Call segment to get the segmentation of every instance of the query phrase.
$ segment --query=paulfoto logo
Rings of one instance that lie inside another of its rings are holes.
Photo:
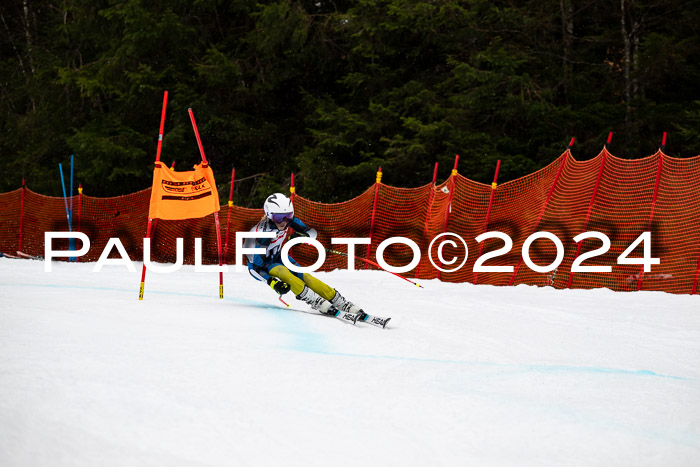
[[[549,232],[536,232],[526,239],[521,248],[522,261],[533,271],[543,273],[554,271],[560,266],[564,258],[564,245],[558,237]],[[420,263],[422,253],[415,241],[405,237],[390,237],[379,244],[375,252],[378,265],[387,271],[399,274],[411,271]],[[291,271],[302,273],[316,272],[324,264],[327,250],[318,240],[306,237],[298,237],[285,243],[281,250],[281,262]],[[466,239],[455,233],[447,232],[437,236],[430,242],[427,253],[428,258],[433,267],[443,272],[454,272],[465,266],[469,253]],[[79,232],[45,232],[45,272],[52,272],[52,258],[85,256],[90,250],[90,241],[87,235]],[[574,237],[573,242],[578,243],[588,239],[598,240],[602,245],[598,248],[577,256],[572,263],[571,272],[583,272],[612,273],[612,265],[584,265],[583,262],[607,253],[611,246],[610,237],[600,232],[588,231]],[[651,257],[651,232],[644,232],[617,257],[617,265],[642,265],[644,272],[651,272],[651,266],[660,264],[660,258]],[[505,233],[493,231],[474,237],[477,244],[489,239],[497,239],[503,242],[502,247],[479,256],[474,263],[473,272],[514,272],[514,265],[484,265],[486,261],[509,253],[513,247],[513,240]],[[110,238],[93,268],[92,273],[100,272],[105,265],[126,267],[130,272],[136,272],[132,262],[119,238]],[[266,254],[266,248],[248,248],[244,246],[245,239],[274,238],[275,234],[271,232],[236,232],[236,252],[234,269],[238,272],[243,269],[243,255]],[[151,261],[151,238],[143,238],[144,264],[148,270],[158,273],[173,273],[183,266],[184,239],[176,238],[176,262],[168,266],[158,265]],[[296,266],[287,260],[290,248],[301,243],[308,244],[317,250],[318,258],[314,264],[306,267]],[[547,265],[537,265],[531,260],[530,247],[538,239],[549,240],[556,247],[556,256],[553,262]],[[394,244],[404,244],[412,250],[412,260],[404,266],[390,266],[384,258],[385,249]],[[369,245],[371,240],[367,238],[331,238],[332,245],[347,245],[348,270],[354,270],[356,245]],[[195,272],[228,272],[228,266],[202,265],[202,238],[195,238]],[[83,243],[79,250],[53,250],[53,239],[78,239]],[[446,259],[444,250],[446,245],[464,252]],[[630,257],[639,244],[643,249],[642,257]],[[115,248],[120,258],[108,258]],[[462,255],[462,261],[454,266]]]

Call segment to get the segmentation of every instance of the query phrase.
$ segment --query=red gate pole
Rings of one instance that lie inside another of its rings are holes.
[[[448,204],[447,210],[445,216],[445,220],[443,228],[443,233],[447,232],[447,228],[449,219],[449,215],[451,211],[454,191],[455,183],[455,179],[457,175],[457,170],[459,155],[455,155],[455,161],[454,166],[450,176],[450,184]],[[441,280],[442,271],[438,270],[437,277],[438,280]]]
[[[567,160],[570,155],[570,151],[575,141],[575,138],[572,138],[569,145],[566,155],[561,164],[555,177],[555,179],[551,187],[537,219],[534,225],[533,233],[537,231],[537,228],[545,212],[549,202],[557,185],[559,179]],[[515,280],[518,271],[523,261],[522,254],[518,263],[515,268],[508,285],[512,286]]]
[[[482,233],[486,233],[487,231],[489,221],[496,189],[497,187],[497,182],[501,161],[502,160],[498,160],[493,181],[491,185],[492,189],[490,195],[489,203],[484,223],[482,230]],[[478,259],[482,254],[484,242],[480,242],[479,246],[479,250],[478,254],[476,258]],[[478,272],[474,272],[474,277],[473,284],[477,285],[478,277]]]
[[[160,164],[160,159],[164,127],[164,123],[166,112],[168,93],[168,91],[165,91],[163,101],[161,118],[157,148],[156,160],[155,163],[156,165]],[[144,261],[142,269],[142,274],[140,287],[139,300],[143,300],[144,287],[145,283],[146,269],[145,258],[143,258]],[[150,238],[153,219],[149,217],[147,227],[146,238]]]
[[[23,178],[22,181],[21,204],[20,216],[19,237],[18,247],[18,251],[22,252],[23,231],[24,213],[26,186],[25,178]]]
[[[78,231],[81,231],[81,219],[82,203],[83,191],[82,184],[79,184],[78,190],[79,194],[78,201]]]
[[[421,248],[423,247],[427,233],[429,221],[430,219],[433,201],[435,193],[435,188],[437,176],[438,167],[438,163],[436,161],[435,165],[431,187],[431,191],[428,203],[428,207],[426,217],[423,234],[421,241]],[[421,261],[418,265],[416,271],[416,277],[420,277]],[[428,256],[430,253],[428,251]]]
[[[608,153],[607,148],[611,141],[612,135],[612,131],[609,135],[608,140],[605,146],[605,149],[597,177],[596,183],[592,194],[583,227],[582,232],[588,232],[588,225],[594,204],[597,195],[607,159],[607,155]],[[583,242],[578,242],[576,252],[574,258],[574,262],[579,256]],[[573,273],[571,270],[570,272],[566,288],[571,288],[573,280]]]
[[[373,237],[375,222],[376,213],[378,201],[379,188],[381,183],[382,173],[381,167],[379,167],[376,176],[374,199],[371,221],[370,230],[370,243],[367,248],[366,260],[369,260],[370,254],[371,254]],[[365,269],[367,269],[369,263],[365,262]]]
[[[226,230],[226,234],[224,246],[224,262],[226,261],[228,244],[229,240],[229,235],[231,215],[231,211],[233,206],[233,202],[232,200],[234,187],[235,177],[235,168],[233,168],[231,178],[232,178],[231,182],[230,193],[228,204],[228,216]]]
[[[214,215],[217,237],[217,244],[219,265],[221,268],[222,264],[222,247],[220,227],[218,212],[215,212]],[[223,300],[223,271],[219,271],[219,298]]]
[[[153,236],[154,235],[157,228],[158,220],[160,219],[156,218],[152,220],[154,221],[153,222],[152,228],[151,232]],[[170,171],[173,171],[174,173],[175,169],[176,162],[177,161],[173,160],[170,167]]]
[[[204,167],[208,166],[208,162],[206,158],[201,140],[192,110],[190,107],[188,110],[197,141]],[[218,262],[220,269],[222,265],[222,246],[218,211],[214,211],[214,216],[217,235]],[[223,300],[223,271],[219,270],[219,298]]]
[[[662,170],[663,160],[664,156],[663,152],[660,152],[659,157],[659,161],[655,183],[652,201],[650,217],[648,225],[647,231],[651,231],[652,223],[655,209]],[[638,280],[637,291],[640,291],[642,286],[642,281],[644,269],[644,265],[642,265],[640,269]],[[664,146],[665,144],[666,132],[664,134]]]
[[[296,190],[295,185],[295,176],[293,172],[291,173],[290,192],[290,199],[293,203],[294,199]]]
[[[83,190],[82,185],[80,182],[78,189],[78,227],[77,231],[81,233],[81,218],[82,204]],[[79,257],[76,257],[76,262],[80,261]]]
[[[700,256],[699,256],[697,265],[695,275],[693,286],[691,293],[691,294],[695,294],[697,289],[698,280],[700,273]]]

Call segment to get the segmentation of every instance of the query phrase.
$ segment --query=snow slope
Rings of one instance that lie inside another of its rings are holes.
[[[0,259],[0,464],[4,466],[433,466],[537,466],[541,465],[700,466],[700,296],[679,296],[655,292],[615,293],[604,289],[563,291],[525,286],[510,288],[424,281],[422,290],[381,271],[340,271],[316,274],[370,312],[393,317],[386,331],[366,325],[353,325],[303,311],[307,306],[286,295],[294,310],[283,309],[272,291],[243,272],[225,273],[225,300],[218,300],[218,275],[184,267],[174,274],[148,274],[144,301],[137,300],[141,263],[134,263],[137,273],[112,265],[92,274],[93,264],[54,262],[52,273],[45,273],[43,261]]]

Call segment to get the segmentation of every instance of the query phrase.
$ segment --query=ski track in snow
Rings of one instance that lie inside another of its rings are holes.
[[[225,273],[225,300],[218,300],[218,274],[197,272],[187,266],[172,274],[147,273],[144,301],[137,300],[141,263],[133,263],[139,273],[128,273],[124,267],[107,266],[99,273],[90,273],[94,264],[54,262],[52,273],[44,273],[44,262],[0,258],[0,466],[187,465],[350,465],[519,465],[567,465],[700,466],[700,297],[653,292],[617,293],[607,290],[559,290],[526,286],[498,287],[423,281],[424,289],[415,288],[382,271],[339,271],[315,274],[372,313],[393,318],[385,330],[361,324],[355,326],[309,312],[304,304],[287,295],[291,308],[286,310],[266,284],[252,280],[246,271]]]

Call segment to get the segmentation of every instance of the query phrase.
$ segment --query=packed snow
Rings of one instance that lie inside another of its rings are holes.
[[[386,330],[314,314],[290,294],[283,297],[293,308],[286,309],[267,285],[253,280],[246,271],[225,273],[225,299],[219,300],[217,273],[198,273],[189,265],[172,274],[147,273],[144,301],[138,301],[141,263],[131,273],[123,266],[105,266],[100,273],[91,272],[95,264],[54,262],[51,273],[44,272],[44,262],[1,258],[0,267],[0,466],[19,466],[510,466],[700,466],[700,297],[656,292],[616,293],[609,290],[558,290],[528,286],[498,287],[423,281],[421,289],[382,271],[339,271],[315,274],[371,313],[393,317]]]

